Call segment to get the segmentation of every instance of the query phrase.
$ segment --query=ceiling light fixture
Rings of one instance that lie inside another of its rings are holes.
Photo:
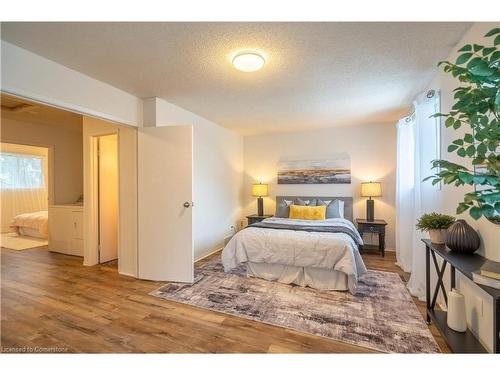
[[[235,68],[241,71],[246,72],[252,72],[260,70],[264,65],[266,61],[265,61],[264,57],[257,53],[253,52],[245,52],[237,55],[233,58],[232,63]]]

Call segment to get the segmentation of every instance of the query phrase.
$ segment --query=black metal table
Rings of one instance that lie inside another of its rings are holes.
[[[426,246],[426,288],[427,322],[433,322],[453,352],[460,353],[484,353],[488,351],[483,346],[476,338],[469,329],[463,333],[454,331],[447,326],[447,317],[446,312],[435,310],[436,301],[440,290],[441,291],[447,304],[447,295],[443,280],[447,264],[450,264],[451,283],[451,287],[454,288],[456,284],[456,270],[472,281],[472,273],[480,269],[487,259],[477,254],[463,254],[450,251],[445,245],[433,244],[429,239],[422,239]],[[494,353],[500,353],[500,290],[476,283],[478,286],[493,298],[493,317],[494,321],[493,328],[494,332],[493,349]],[[431,257],[437,273],[437,282],[431,299],[430,265],[430,261]],[[443,263],[440,267],[436,257],[436,254],[443,259]]]

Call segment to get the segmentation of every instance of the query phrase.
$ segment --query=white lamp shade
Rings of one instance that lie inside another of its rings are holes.
[[[361,184],[361,196],[364,197],[378,197],[382,196],[381,182],[366,182]]]
[[[253,184],[252,187],[252,196],[256,197],[260,197],[267,196],[268,194],[268,185],[259,183],[260,184]]]

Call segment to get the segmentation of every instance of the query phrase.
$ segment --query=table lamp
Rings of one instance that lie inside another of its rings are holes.
[[[361,197],[368,197],[366,207],[367,208],[366,215],[366,221],[374,221],[374,202],[372,197],[378,197],[382,196],[381,182],[365,182],[361,184]]]
[[[263,216],[264,214],[263,197],[268,195],[268,185],[266,184],[258,183],[252,185],[252,196],[254,197],[258,197],[257,201],[258,207],[258,216]]]

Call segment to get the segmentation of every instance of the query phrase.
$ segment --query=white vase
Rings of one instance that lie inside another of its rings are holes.
[[[429,232],[430,239],[432,243],[437,244],[443,244],[445,243],[446,229],[430,229]]]
[[[456,289],[452,289],[448,294],[448,304],[447,323],[448,327],[456,331],[461,332],[465,332],[467,328],[464,296],[457,291]]]

